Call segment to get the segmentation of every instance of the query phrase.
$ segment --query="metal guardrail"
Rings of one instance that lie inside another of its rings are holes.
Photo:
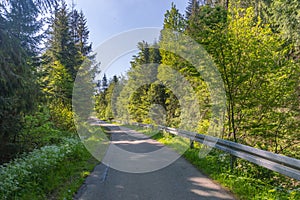
[[[266,168],[284,175],[288,176],[297,180],[300,180],[300,160],[293,158],[273,153],[268,151],[262,150],[245,145],[222,139],[210,136],[173,128],[162,126],[157,126],[158,129],[165,131],[171,134],[180,136],[191,139],[191,148],[193,145],[193,141],[199,142],[212,147],[228,153],[232,155],[246,160]],[[135,123],[131,123],[134,125],[149,128],[154,128],[154,125]]]

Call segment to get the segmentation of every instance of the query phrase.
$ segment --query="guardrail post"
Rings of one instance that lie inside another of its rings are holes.
[[[230,162],[231,171],[233,172],[235,165],[236,161],[236,157],[232,155],[230,155],[230,159],[231,157]]]
[[[194,140],[190,139],[190,149],[194,149]]]

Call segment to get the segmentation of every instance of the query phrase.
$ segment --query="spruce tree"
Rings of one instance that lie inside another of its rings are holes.
[[[108,86],[108,81],[105,73],[102,79],[102,90],[105,91],[107,90]]]
[[[38,1],[28,0],[9,0],[1,2],[0,11],[0,95],[0,150],[1,154],[0,159],[0,163],[8,153],[5,148],[8,143],[16,143],[21,126],[22,119],[24,115],[30,113],[35,107],[37,88],[36,84],[35,69],[34,61],[39,52],[38,46],[41,42],[38,34],[41,30],[41,21],[36,20],[38,15],[47,12],[47,10],[52,8],[56,1],[54,0],[42,0]]]
[[[47,55],[52,61],[58,61],[68,69],[68,73],[72,76],[73,80],[75,80],[77,71],[82,61],[81,56],[77,48],[73,39],[70,13],[68,10],[67,5],[64,1],[61,6],[56,9],[51,28],[49,44]]]
[[[90,53],[91,49],[86,49],[86,45],[88,36],[88,31],[86,25],[82,26],[81,20],[84,16],[83,13],[78,14],[76,10],[70,12],[65,2],[62,2],[61,6],[56,8],[50,29],[50,34],[47,49],[44,55],[44,63],[41,72],[42,72],[41,85],[46,95],[45,95],[51,109],[52,118],[55,119],[55,123],[62,128],[68,130],[73,129],[72,119],[66,116],[72,116],[72,108],[71,104],[72,102],[74,81],[77,75],[78,71],[82,64],[87,63],[93,63],[87,56]],[[86,40],[83,40],[79,33],[84,26],[84,37]],[[86,42],[81,45],[85,52],[81,52],[80,45],[82,40]],[[65,121],[64,126],[61,126],[61,121]],[[59,109],[54,105],[60,105]],[[86,62],[83,61],[87,58]]]
[[[89,38],[89,31],[87,27],[87,21],[85,17],[83,12],[81,11],[79,14],[77,29],[77,33],[78,41],[76,44],[78,45],[79,49],[83,56],[87,56],[91,53],[92,47],[91,43],[90,45],[88,40]]]
[[[188,5],[186,9],[186,19],[188,19],[198,10],[200,5],[199,6],[199,1],[197,0],[189,0]]]
[[[77,10],[73,7],[72,6],[72,10],[70,14],[71,15],[71,19],[72,35],[73,41],[76,45],[77,44],[79,43],[78,30],[79,14]]]

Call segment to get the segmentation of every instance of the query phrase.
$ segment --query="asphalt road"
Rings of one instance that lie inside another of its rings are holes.
[[[132,168],[136,167],[136,170],[140,172],[151,163],[161,164],[161,158],[156,159],[152,157],[138,157],[135,155],[145,155],[149,152],[160,152],[159,150],[165,149],[164,156],[171,157],[176,154],[174,151],[153,140],[148,138],[143,135],[129,129],[110,124],[101,123],[100,125],[106,127],[111,135],[112,142],[111,146],[115,146],[127,152],[138,153],[136,154],[122,155],[110,153],[110,150],[108,149],[106,158],[103,159],[105,164],[98,165],[86,180],[84,184],[75,195],[74,199],[79,200],[133,200],[137,199],[142,200],[191,200],[196,199],[213,200],[221,199],[225,200],[236,199],[231,194],[219,185],[215,183],[200,172],[191,164],[181,157],[176,160],[169,165],[159,170],[142,173],[132,173]],[[110,166],[116,166],[117,161],[119,168]],[[138,165],[143,162],[146,165]]]

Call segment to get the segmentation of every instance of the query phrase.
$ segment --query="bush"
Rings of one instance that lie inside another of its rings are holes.
[[[21,198],[24,193],[28,193],[28,191],[38,192],[43,189],[38,185],[44,185],[46,174],[50,171],[55,169],[65,161],[74,156],[80,156],[76,154],[85,149],[78,139],[64,139],[64,144],[59,146],[55,145],[42,147],[41,149],[37,149],[27,154],[23,154],[21,157],[14,160],[9,163],[0,166],[0,199],[17,199]],[[44,194],[42,190],[40,194]]]
[[[49,105],[51,117],[51,121],[53,121],[55,125],[58,129],[70,132],[74,132],[76,130],[73,118],[72,105],[68,103],[64,103],[60,100],[55,100]]]
[[[27,151],[32,151],[33,149],[40,148],[47,145],[59,144],[59,143],[63,141],[61,140],[62,136],[67,136],[71,134],[66,134],[62,135],[62,132],[56,129],[54,124],[53,123],[50,119],[50,112],[48,108],[44,107],[40,107],[39,110],[31,115],[26,115],[23,119],[22,130],[19,134],[18,136],[18,140],[16,142],[21,148],[22,153],[23,152]]]

